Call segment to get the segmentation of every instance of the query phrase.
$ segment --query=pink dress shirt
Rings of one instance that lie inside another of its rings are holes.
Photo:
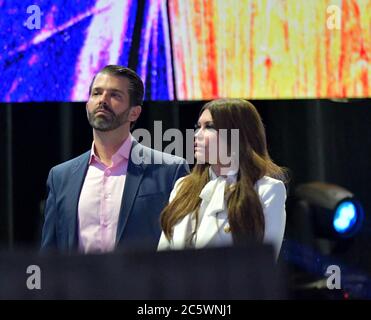
[[[111,251],[115,248],[116,242],[116,234],[127,170],[129,156],[133,138],[129,133],[129,136],[123,143],[119,149],[112,157],[112,164],[109,168],[101,162],[94,150],[94,141],[92,146],[88,169],[81,192],[78,207],[79,239],[79,248],[82,253],[102,253]]]

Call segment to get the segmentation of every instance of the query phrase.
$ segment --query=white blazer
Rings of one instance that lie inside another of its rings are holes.
[[[229,228],[224,191],[227,182],[225,178],[216,176],[212,172],[210,181],[206,184],[200,194],[201,201],[199,213],[199,225],[196,237],[193,240],[193,246],[197,248],[232,245],[232,236]],[[265,176],[256,183],[255,188],[260,198],[263,208],[265,223],[265,229],[263,242],[272,244],[277,258],[282,244],[286,220],[285,204],[286,198],[286,190],[284,185],[281,181]],[[194,214],[191,213],[186,216],[174,226],[172,239],[168,240],[162,231],[158,246],[158,250],[180,249],[185,249],[195,227],[195,221]],[[170,203],[175,197],[180,183],[184,177],[182,177],[176,182],[173,190],[170,195]]]

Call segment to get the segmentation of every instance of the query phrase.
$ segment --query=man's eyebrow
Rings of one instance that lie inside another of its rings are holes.
[[[115,88],[111,89],[108,89],[108,91],[116,92],[120,93],[124,95],[128,95],[123,91]],[[100,87],[93,87],[92,91],[99,90],[104,90],[104,88]]]
[[[127,95],[124,91],[117,89],[110,89],[111,91],[120,93],[126,95]]]

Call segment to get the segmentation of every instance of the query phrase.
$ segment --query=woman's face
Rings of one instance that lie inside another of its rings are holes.
[[[218,154],[218,133],[214,126],[213,120],[210,111],[206,109],[207,110],[203,111],[199,119],[198,118],[197,129],[195,135],[195,156],[197,163],[204,164],[204,163],[217,164]]]

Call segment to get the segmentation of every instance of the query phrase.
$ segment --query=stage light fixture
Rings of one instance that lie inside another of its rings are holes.
[[[315,234],[322,237],[329,238],[347,238],[355,236],[362,226],[364,216],[363,209],[360,203],[350,191],[337,185],[321,182],[310,182],[298,186],[295,191],[296,196],[300,201],[304,201],[307,205],[312,221]]]

